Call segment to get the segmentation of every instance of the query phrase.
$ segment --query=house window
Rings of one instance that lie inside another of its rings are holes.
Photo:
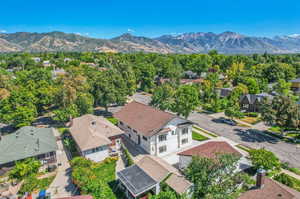
[[[174,129],[171,133],[172,135],[176,135],[176,131]]]
[[[182,139],[181,143],[184,144],[188,143],[188,138],[184,138],[186,139]]]
[[[146,142],[147,140],[147,139],[144,135],[143,138]]]
[[[165,134],[161,135],[160,134],[158,138],[160,143],[161,142],[168,140],[167,139],[167,135]]]
[[[165,145],[160,147],[159,148],[159,153],[162,153],[167,151],[167,146]]]
[[[188,128],[183,128],[182,131],[182,135],[188,134]]]

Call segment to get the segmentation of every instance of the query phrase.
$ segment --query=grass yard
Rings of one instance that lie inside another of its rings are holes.
[[[192,138],[193,140],[202,141],[208,140],[209,138],[202,135],[194,131],[192,131]]]
[[[284,173],[282,173],[274,177],[275,180],[285,185],[298,191],[300,191],[300,180],[297,179]]]
[[[257,117],[251,117],[247,116],[245,117],[240,119],[240,120],[249,124],[253,124],[251,125],[256,124],[261,121],[261,119]]]
[[[77,157],[71,161],[72,171],[73,169],[72,176],[72,180],[74,184],[78,186],[81,191],[81,194],[88,194],[92,195],[95,199],[114,199],[121,198],[122,193],[118,191],[116,181],[115,170],[116,166],[117,158],[108,158],[101,162],[95,163],[91,161],[81,157]]]
[[[213,137],[218,137],[218,136],[214,134],[207,131],[203,131],[205,130],[198,128],[200,127],[194,126],[192,127],[195,128],[195,129],[204,133]]]

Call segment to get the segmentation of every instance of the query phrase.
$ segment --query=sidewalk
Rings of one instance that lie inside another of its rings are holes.
[[[65,150],[61,139],[57,141],[58,146],[57,157],[57,162],[61,164],[62,165],[58,167],[57,174],[55,178],[49,187],[47,191],[51,193],[51,197],[54,198],[68,197],[73,195],[73,191],[74,192],[76,187],[73,184],[71,180],[71,170],[67,154]],[[59,132],[55,129],[54,131],[55,133],[55,137],[59,137],[60,136]]]

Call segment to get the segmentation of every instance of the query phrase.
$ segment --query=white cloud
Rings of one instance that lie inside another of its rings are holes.
[[[0,30],[0,33],[7,33],[7,31],[5,30]]]
[[[78,35],[82,35],[82,34],[77,32],[78,33],[74,33]]]
[[[135,30],[128,28],[127,31],[130,32],[135,32]]]

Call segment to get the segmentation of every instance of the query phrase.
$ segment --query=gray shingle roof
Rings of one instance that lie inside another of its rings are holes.
[[[156,185],[158,183],[139,167],[137,165],[133,165],[117,173],[118,177],[131,193],[137,196],[142,193],[150,189]]]
[[[53,133],[53,129],[49,128],[39,128],[27,126],[21,128],[15,132],[8,135],[2,136],[2,139],[0,141],[0,165],[3,164],[16,161],[35,156],[51,152],[56,151],[58,147],[57,146],[55,137]]]
[[[295,83],[300,83],[300,78],[296,78],[298,79],[290,80],[290,82]]]

